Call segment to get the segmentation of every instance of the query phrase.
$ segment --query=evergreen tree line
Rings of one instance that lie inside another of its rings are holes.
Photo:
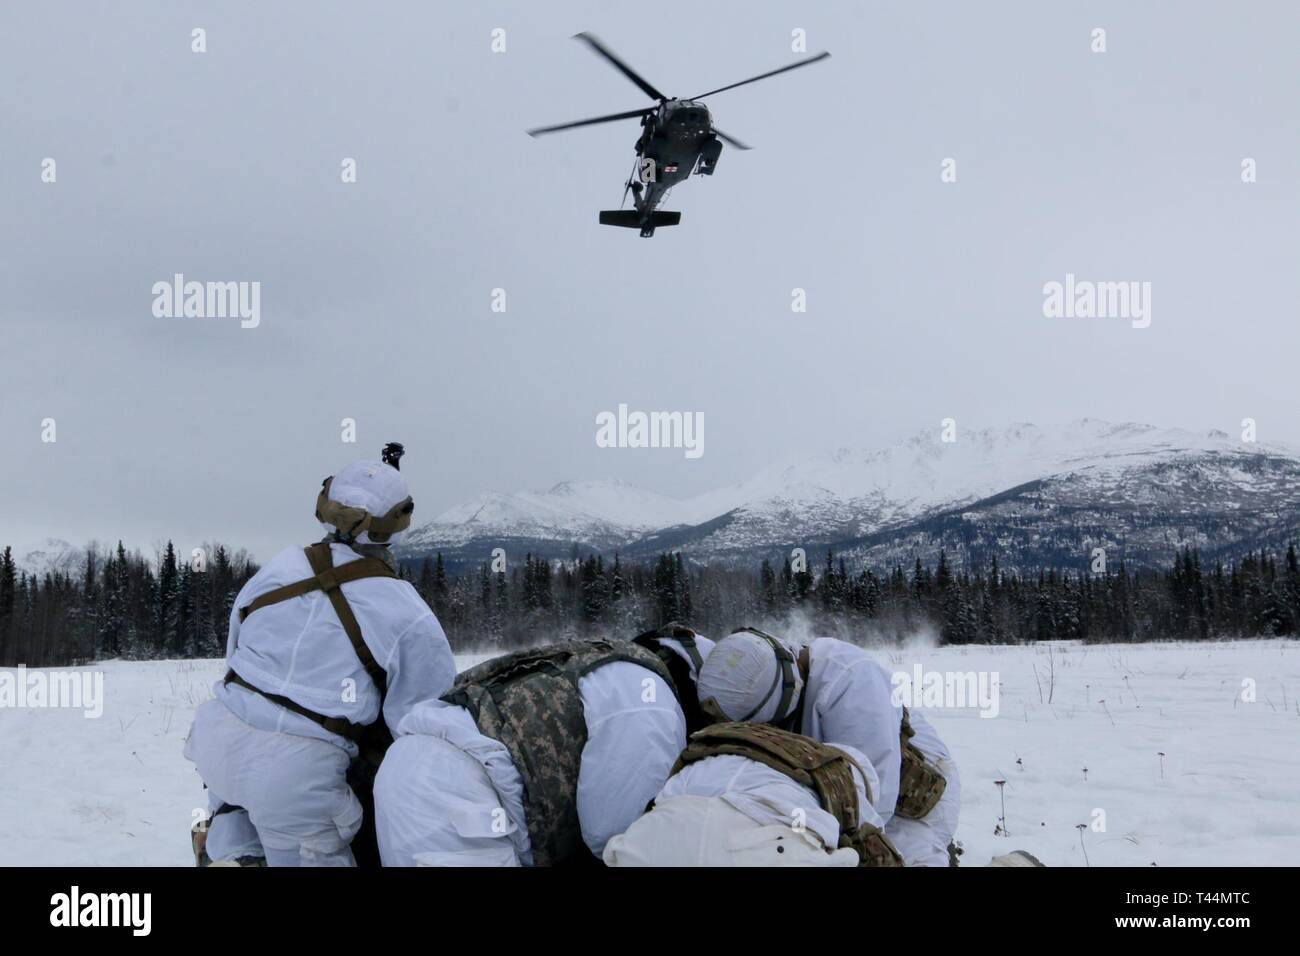
[[[691,567],[675,552],[642,564],[596,555],[565,561],[526,558],[505,570],[486,562],[471,572],[450,574],[441,554],[400,569],[438,616],[455,650],[508,649],[571,637],[627,637],[675,619],[714,637],[747,624],[794,636],[835,636],[858,641],[898,639],[929,630],[943,643],[1019,643],[1063,639],[1122,642],[1262,636],[1300,636],[1300,568],[1294,543],[1281,556],[1262,550],[1231,563],[1204,567],[1196,550],[1179,551],[1170,570],[1129,572],[1123,564],[1104,574],[1048,569],[1032,574],[1005,574],[994,559],[986,570],[954,570],[942,551],[936,564],[852,572],[830,551],[817,569],[763,561],[757,571],[717,566]],[[118,547],[105,555],[89,548],[79,574],[47,573],[39,579],[17,570],[9,548],[0,553],[0,665],[59,666],[110,658],[143,659],[222,656],[234,597],[257,568],[242,551],[233,554],[221,544],[204,549],[211,557],[201,571],[180,560],[170,542],[155,562]]]
[[[413,580],[458,649],[513,648],[568,637],[629,636],[673,620],[689,623],[706,635],[719,636],[746,624],[797,636],[836,636],[855,641],[896,640],[930,629],[943,644],[1018,643],[1064,639],[1110,642],[1300,635],[1300,569],[1294,544],[1281,557],[1261,550],[1232,563],[1203,568],[1196,550],[1176,552],[1173,567],[1164,571],[1130,571],[1122,564],[1106,573],[1091,574],[1051,569],[1028,575],[1004,573],[995,559],[985,571],[954,571],[943,552],[933,568],[919,561],[881,575],[870,569],[853,573],[829,550],[819,569],[763,561],[757,572],[719,567],[692,568],[677,554],[664,554],[651,564],[628,564],[596,555],[568,562],[534,560],[531,555],[509,571],[493,571],[486,562],[473,574],[448,575],[441,555],[423,562]]]
[[[258,569],[242,550],[233,554],[223,545],[205,545],[203,563],[179,560],[171,541],[155,561],[125,550],[121,542],[106,554],[90,546],[77,573],[47,572],[38,578],[17,569],[9,546],[0,551],[0,666],[55,666],[74,665],[107,658],[144,659],[224,656],[230,609],[240,588]]]

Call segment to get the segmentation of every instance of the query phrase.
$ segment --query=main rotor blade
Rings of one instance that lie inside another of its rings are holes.
[[[666,101],[668,98],[641,76],[609,49],[595,36],[585,31],[574,36],[574,38],[583,40],[596,52],[605,58],[646,94],[660,101]]]
[[[727,143],[736,148],[742,150],[750,150],[752,147],[738,140],[713,126],[712,132]]]
[[[774,75],[807,66],[830,57],[830,53],[823,51],[817,55],[790,65],[737,82],[690,98],[696,100],[757,81]]]
[[[580,127],[639,117],[655,112],[655,106],[642,109],[607,115],[546,127],[527,130],[527,134],[534,137],[545,134]]]

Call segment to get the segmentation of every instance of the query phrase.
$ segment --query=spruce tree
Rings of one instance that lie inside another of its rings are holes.
[[[21,662],[17,659],[16,644],[16,636],[14,632],[14,615],[17,591],[16,563],[12,555],[11,547],[6,545],[0,555],[0,664],[15,664]]]

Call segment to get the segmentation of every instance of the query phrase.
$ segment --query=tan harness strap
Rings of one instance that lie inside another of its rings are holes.
[[[386,672],[377,663],[365,642],[359,625],[341,589],[342,584],[365,578],[378,577],[397,578],[396,574],[383,562],[374,558],[364,558],[334,567],[329,542],[320,542],[304,549],[315,576],[273,590],[261,595],[239,610],[241,622],[256,610],[319,590],[328,596],[358,658],[382,695],[386,689]]]
[[[386,672],[379,666],[365,642],[359,625],[341,588],[344,583],[370,577],[398,577],[384,562],[373,558],[363,558],[337,567],[333,565],[331,548],[329,542],[320,542],[304,549],[315,576],[267,592],[240,609],[241,623],[255,610],[319,590],[327,594],[359,660],[383,697],[386,692]],[[340,717],[327,716],[306,708],[290,698],[262,690],[230,669],[223,681],[227,684],[234,683],[256,693],[286,709],[312,720],[325,729],[355,742],[360,740],[367,728]]]
[[[320,583],[313,577],[272,590],[261,595],[239,610],[241,623],[254,611],[270,605],[309,593],[320,588]]]
[[[240,609],[241,622],[255,610],[318,590],[330,590],[348,582],[371,577],[397,577],[381,560],[373,558],[363,558],[340,566],[332,566],[332,561],[326,565],[326,572],[264,593]],[[307,548],[308,557],[311,562],[311,548]],[[322,543],[311,547],[329,547]]]
[[[247,681],[231,669],[223,680],[227,684],[233,683],[246,688],[289,710],[313,721],[328,731],[337,734],[355,742],[359,740],[366,729],[365,725],[355,724],[341,717],[329,717],[306,708],[286,696],[274,694],[264,691]]]
[[[357,572],[350,579],[355,581],[359,577],[397,577],[382,561],[371,558],[363,558],[337,569],[333,567],[331,547],[328,542],[320,542],[307,548],[306,553],[317,580],[331,602],[359,660],[383,696],[386,691],[386,672],[375,660],[363,637],[359,624],[339,585],[343,583],[343,574],[351,564],[371,562],[378,567],[365,574]]]

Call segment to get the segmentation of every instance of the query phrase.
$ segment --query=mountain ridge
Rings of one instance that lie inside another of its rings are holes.
[[[1295,499],[1300,496],[1300,452],[1282,444],[1239,441],[1221,430],[1200,431],[1083,419],[1044,428],[1027,422],[957,433],[955,442],[943,442],[935,429],[879,449],[840,448],[810,458],[773,464],[748,479],[686,499],[675,499],[619,482],[561,482],[546,492],[491,493],[452,508],[412,532],[402,547],[407,558],[440,551],[453,562],[483,560],[494,547],[523,548],[541,556],[568,557],[574,551],[621,551],[632,557],[679,549],[691,561],[754,561],[792,547],[832,546],[870,564],[907,548],[900,541],[913,541],[918,554],[931,550],[921,529],[927,521],[975,509],[962,534],[993,534],[1032,561],[1063,553],[1017,541],[1012,526],[998,530],[992,517],[1042,536],[1061,538],[1095,500],[1100,507],[1087,526],[1124,532],[1128,542],[1141,523],[1128,506],[1141,502],[1156,510],[1145,515],[1166,531],[1164,539],[1143,528],[1138,565],[1153,561],[1160,541],[1210,541],[1212,528],[1227,528],[1233,514],[1259,513],[1236,523],[1254,535],[1291,534]],[[1115,536],[1078,531],[1080,543]],[[1038,497],[1028,491],[1005,495],[1040,481]],[[896,545],[882,550],[879,543],[892,533]],[[1154,500],[1143,490],[1149,485],[1164,492]],[[1059,530],[1046,521],[1052,515],[1065,522]],[[1190,511],[1178,504],[1180,497],[1196,504]],[[1240,535],[1224,533],[1237,544],[1245,544]],[[1261,523],[1260,516],[1272,513],[1276,521]]]

